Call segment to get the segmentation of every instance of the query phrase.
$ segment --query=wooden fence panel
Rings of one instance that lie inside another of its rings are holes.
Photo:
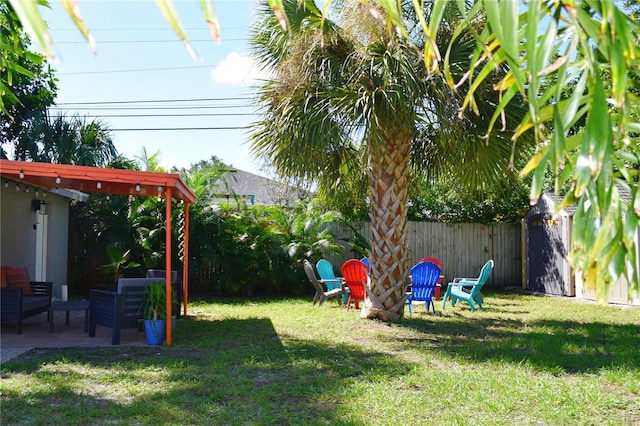
[[[486,260],[493,259],[495,264],[488,286],[494,288],[502,288],[508,286],[521,286],[521,267],[522,263],[521,224],[510,224],[488,225],[463,223],[457,224],[422,222],[410,222],[408,228],[408,243],[410,266],[415,264],[424,257],[431,256],[441,260],[446,281],[450,281],[455,277],[477,277]],[[339,225],[331,228],[338,240],[348,247],[346,241],[353,239],[353,233],[349,228]],[[334,256],[329,259],[337,269],[346,260],[357,256],[347,249],[343,256]],[[358,223],[353,226],[369,241],[372,237],[367,223]]]

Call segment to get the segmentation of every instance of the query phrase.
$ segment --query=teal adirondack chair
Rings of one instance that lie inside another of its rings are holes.
[[[449,297],[451,300],[451,305],[454,306],[458,300],[463,300],[469,303],[472,311],[476,310],[475,303],[482,309],[483,307],[482,303],[483,301],[480,292],[482,288],[487,281],[492,271],[494,264],[494,260],[488,260],[482,268],[480,274],[477,279],[463,278],[456,278],[453,282],[449,283],[445,294],[443,300],[442,308],[444,309]]]
[[[331,289],[333,290],[326,291],[316,276],[312,265],[306,258],[303,262],[305,272],[308,278],[316,291],[313,300],[314,306],[318,301],[320,306],[322,306],[326,299],[332,297],[339,297],[344,293],[342,287]]]
[[[333,265],[329,261],[325,259],[320,259],[316,264],[316,268],[320,277],[320,282],[326,286],[328,291],[332,290],[336,288],[341,288],[344,281],[344,279],[340,277],[336,277],[334,271]],[[343,294],[342,299],[342,303],[346,304],[348,298],[347,294]]]

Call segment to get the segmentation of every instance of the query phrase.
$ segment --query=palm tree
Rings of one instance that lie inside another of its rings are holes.
[[[44,115],[37,118],[29,131],[18,140],[15,147],[15,159],[86,166],[106,167],[118,155],[107,125],[96,119],[90,121],[78,116],[68,117],[60,114],[52,119]]]
[[[166,170],[161,166],[160,161],[160,151],[157,151],[151,154],[147,151],[146,147],[143,146],[135,157],[135,158],[141,166],[141,170],[155,172],[166,172]]]
[[[373,238],[370,257],[372,282],[362,313],[363,317],[394,321],[402,317],[404,310],[405,288],[408,272],[407,233],[407,205],[412,165],[436,171],[450,170],[441,165],[442,152],[456,153],[455,159],[463,159],[468,165],[451,169],[454,173],[481,176],[485,171],[490,181],[504,177],[496,160],[505,158],[504,169],[508,166],[511,151],[508,137],[500,136],[488,141],[471,135],[483,135],[482,120],[466,116],[458,118],[458,98],[438,76],[425,69],[420,39],[404,38],[389,30],[382,10],[362,7],[358,1],[336,2],[331,21],[311,1],[286,0],[283,5],[290,25],[284,30],[268,6],[263,9],[252,40],[256,56],[263,65],[273,69],[275,77],[261,88],[259,103],[262,108],[262,119],[253,126],[252,145],[255,154],[268,158],[280,174],[318,181],[320,192],[331,193],[346,181],[354,188],[358,187],[357,170],[365,171],[368,183],[367,199]],[[450,56],[468,61],[473,48],[470,38],[459,37]],[[406,22],[417,22],[410,4],[407,9]],[[453,20],[456,10],[453,2],[446,15]]]

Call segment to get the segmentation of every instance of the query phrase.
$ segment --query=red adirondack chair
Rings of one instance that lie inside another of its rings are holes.
[[[364,300],[366,292],[366,288],[369,281],[369,268],[364,263],[357,259],[352,259],[347,261],[341,266],[341,270],[345,283],[349,290],[349,294],[347,302],[347,310],[349,310],[352,299],[356,309],[359,309],[359,301]]]

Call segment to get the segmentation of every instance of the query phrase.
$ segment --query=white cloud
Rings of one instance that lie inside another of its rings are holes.
[[[252,60],[249,56],[243,56],[236,52],[231,52],[227,57],[218,64],[215,68],[211,70],[211,76],[214,82],[221,84],[227,84],[235,86],[247,86],[255,83],[259,80],[269,78],[267,73],[259,68]]]

